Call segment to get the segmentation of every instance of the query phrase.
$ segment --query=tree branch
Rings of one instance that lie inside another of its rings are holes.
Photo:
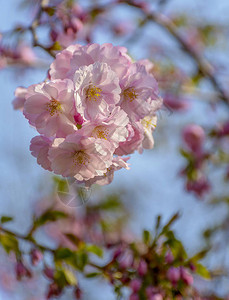
[[[186,42],[183,38],[178,32],[176,27],[172,21],[164,15],[161,14],[157,12],[153,12],[147,15],[146,16],[146,20],[147,20],[151,21],[157,24],[161,27],[169,32],[182,48],[193,60],[196,64],[200,73],[201,73],[208,78],[214,87],[215,89],[219,94],[219,96],[224,103],[228,106],[229,106],[229,97],[223,89],[215,76],[213,71],[213,67],[211,65],[205,58],[201,57],[197,51],[193,48],[192,48],[190,44]]]

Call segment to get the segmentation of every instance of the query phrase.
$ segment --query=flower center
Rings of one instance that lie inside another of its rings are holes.
[[[61,106],[60,102],[55,99],[51,99],[49,102],[48,104],[47,102],[47,110],[50,114],[52,116],[56,113],[60,112],[61,110]]]
[[[131,102],[136,99],[138,95],[135,90],[134,88],[127,88],[129,89],[124,90],[123,94],[125,98],[126,99],[127,99]]]
[[[105,139],[106,141],[109,133],[109,130],[101,126],[97,126],[97,128],[96,126],[92,132],[92,135],[100,139]]]
[[[92,86],[89,87],[86,93],[88,99],[91,101],[91,100],[96,101],[100,98],[102,90],[101,89],[97,87],[92,85]]]
[[[79,166],[86,165],[88,162],[89,164],[89,155],[87,154],[82,150],[78,151],[76,151],[75,155],[74,153],[73,159],[74,165],[81,165]]]
[[[141,120],[141,124],[146,128],[148,129],[152,127],[156,128],[156,124],[153,123],[153,119],[148,117],[146,117]]]

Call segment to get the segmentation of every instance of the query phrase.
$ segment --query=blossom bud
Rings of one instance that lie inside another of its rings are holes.
[[[140,299],[138,295],[139,294],[134,293],[130,295],[129,300],[139,300]]]
[[[21,277],[26,277],[31,278],[32,276],[31,272],[29,271],[21,261],[17,262],[17,263],[15,268],[17,280],[21,280],[23,278]]]
[[[33,249],[31,252],[31,259],[32,265],[36,266],[41,260],[42,260],[43,256],[42,252],[36,249]]]
[[[173,255],[170,250],[166,253],[165,257],[165,261],[167,264],[171,264],[172,263],[174,259]]]
[[[133,255],[130,253],[126,253],[128,254],[125,254],[121,257],[120,262],[119,264],[121,269],[131,268],[130,267],[132,266],[133,262]]]
[[[49,287],[47,295],[47,299],[51,299],[54,296],[58,296],[60,295],[62,291],[60,287],[57,285],[58,284],[54,282],[50,284]]]
[[[181,279],[186,283],[184,284],[191,285],[193,284],[193,279],[192,275],[188,272],[188,270],[183,267],[181,267],[180,269],[180,273]]]
[[[180,270],[178,268],[172,267],[170,268],[169,269],[167,273],[167,277],[170,282],[174,285],[176,285],[176,284],[180,278]]]
[[[160,293],[156,293],[158,294],[151,295],[149,299],[150,300],[163,300],[163,298],[161,294]]]
[[[82,116],[78,113],[75,115],[74,114],[74,119],[77,124],[78,125],[82,125],[84,121]]]
[[[144,276],[147,272],[148,267],[147,266],[147,262],[146,264],[145,260],[141,259],[139,263],[138,268],[137,270],[140,276]]]
[[[130,284],[130,288],[131,288],[133,292],[138,292],[141,287],[142,283],[142,281],[140,279],[136,278],[132,280]]]
[[[81,299],[82,293],[81,289],[78,287],[77,287],[74,292],[75,298],[76,299]]]
[[[44,274],[48,277],[46,278],[53,279],[54,277],[54,270],[51,268],[46,266],[44,270],[43,269]]]
[[[120,248],[116,249],[113,255],[113,260],[115,260],[122,254],[122,250],[123,249]]]
[[[198,153],[201,150],[203,142],[205,138],[205,133],[203,129],[203,128],[198,125],[194,124],[189,124],[191,125],[186,126],[183,131],[183,138],[186,144],[194,153]]]
[[[205,193],[209,192],[209,191],[211,187],[209,183],[205,177],[204,176],[194,181],[188,181],[186,185],[186,187],[187,191],[191,191],[195,193],[197,196],[202,197]]]

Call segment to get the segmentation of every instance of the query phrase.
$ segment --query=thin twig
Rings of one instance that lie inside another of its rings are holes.
[[[182,36],[179,34],[175,25],[171,20],[164,15],[161,14],[157,12],[153,12],[147,15],[146,14],[146,19],[152,21],[157,24],[164,29],[166,29],[180,45],[185,52],[193,59],[197,66],[201,74],[202,74],[208,78],[214,87],[215,89],[219,94],[219,96],[224,103],[228,106],[229,106],[229,97],[225,92],[216,78],[213,72],[213,68],[209,62],[204,58],[200,56],[198,52],[193,48],[191,46],[188,42],[184,40]]]

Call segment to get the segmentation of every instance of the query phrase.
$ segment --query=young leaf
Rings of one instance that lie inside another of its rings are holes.
[[[3,224],[9,222],[13,220],[13,217],[7,216],[2,216],[0,222]]]
[[[11,251],[15,252],[18,252],[19,250],[18,241],[14,236],[6,234],[1,234],[0,237],[0,242],[2,246],[7,253],[8,255]]]
[[[211,277],[210,273],[207,269],[206,267],[201,264],[196,264],[196,273],[205,279],[211,279]]]
[[[103,250],[99,247],[96,245],[87,245],[86,248],[87,251],[92,253],[96,255],[97,255],[97,256],[102,258],[103,256]]]
[[[74,273],[71,271],[67,269],[63,269],[63,272],[66,280],[68,284],[73,285],[77,285],[77,279]]]

